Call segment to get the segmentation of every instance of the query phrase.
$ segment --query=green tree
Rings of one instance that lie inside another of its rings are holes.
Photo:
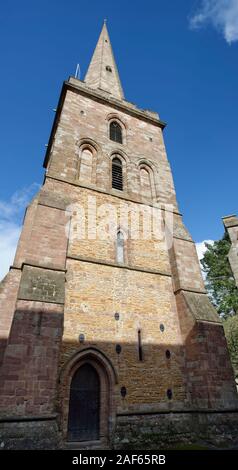
[[[234,372],[236,379],[238,379],[238,315],[234,315],[233,317],[230,317],[226,319],[223,323],[224,328],[226,337],[231,360],[233,366]]]
[[[229,237],[227,233],[225,233],[222,239],[211,244],[206,243],[206,247],[207,249],[201,262],[205,276],[205,283],[210,298],[213,304],[216,308],[221,318],[225,319],[238,313],[238,290],[235,283],[230,266],[228,258],[228,255],[231,245]]]

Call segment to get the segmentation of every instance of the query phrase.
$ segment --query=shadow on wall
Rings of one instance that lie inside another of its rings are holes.
[[[124,426],[123,420],[141,419],[140,415],[146,415],[156,422],[156,414],[160,413],[160,419],[168,433],[167,424],[177,414],[178,427],[181,414],[203,410],[213,411],[233,410],[237,405],[237,397],[231,368],[227,354],[222,326],[210,323],[197,323],[187,337],[184,345],[162,343],[158,344],[143,343],[143,336],[139,342],[128,343],[118,340],[109,342],[99,341],[88,342],[86,337],[76,335],[76,340],[62,340],[63,326],[63,307],[47,304],[48,311],[43,310],[44,304],[41,309],[20,309],[15,312],[8,343],[2,338],[0,342],[1,350],[5,349],[0,370],[0,425],[11,417],[14,425],[14,418],[44,423],[57,419],[62,439],[67,440],[70,434],[72,440],[77,439],[77,432],[82,432],[72,418],[75,414],[74,407],[78,408],[77,395],[83,393],[87,420],[92,411],[90,403],[94,405],[93,414],[99,418],[92,425],[94,433],[105,443],[117,425],[120,433]],[[98,394],[96,399],[95,389],[89,389],[93,379],[91,375],[82,383],[81,367],[92,369],[98,378]],[[42,427],[42,436],[47,431]],[[166,335],[166,331],[161,331],[161,335]],[[95,412],[95,402],[99,406]],[[87,401],[92,393],[93,399]],[[137,422],[136,429],[141,429]],[[29,432],[36,429],[35,425]]]
[[[48,312],[41,310],[19,310],[15,312],[8,343],[4,337],[0,341],[0,345],[3,355],[0,384],[0,399],[1,415],[18,415],[45,414],[55,412],[59,375],[73,357],[79,360],[83,351],[88,348],[93,348],[105,357],[118,378],[116,385],[117,407],[123,410],[145,405],[145,409],[154,404],[158,407],[166,408],[196,406],[206,408],[216,407],[220,408],[229,407],[234,404],[234,385],[233,374],[227,353],[225,339],[222,326],[210,323],[197,323],[186,338],[185,345],[167,344],[143,344],[143,336],[140,343],[126,343],[119,340],[112,342],[95,341],[87,342],[87,338],[78,338],[74,341],[62,341],[63,323],[62,306],[57,313],[53,304]],[[127,388],[125,397],[121,396],[121,387]],[[74,367],[78,365],[76,360]]]

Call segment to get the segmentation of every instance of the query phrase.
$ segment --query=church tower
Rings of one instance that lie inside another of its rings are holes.
[[[206,294],[194,243],[183,223],[176,199],[172,175],[163,140],[164,124],[156,113],[140,109],[125,99],[107,29],[104,24],[84,81],[71,77],[63,84],[44,162],[46,171],[43,185],[27,209],[13,266],[0,285],[0,440],[6,448],[128,448],[146,448],[204,436],[216,440],[227,426],[237,430],[237,395],[222,325]]]

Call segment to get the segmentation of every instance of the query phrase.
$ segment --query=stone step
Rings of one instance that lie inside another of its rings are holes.
[[[89,441],[85,442],[67,442],[62,446],[63,450],[110,450],[108,444],[100,442],[101,441]]]

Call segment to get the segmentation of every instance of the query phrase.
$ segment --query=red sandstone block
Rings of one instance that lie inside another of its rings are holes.
[[[4,387],[4,392],[3,392],[6,397],[15,396],[15,390],[8,387]]]
[[[44,398],[34,397],[33,401],[34,405],[43,405],[44,403]]]
[[[17,365],[21,364],[21,359],[16,357],[6,356],[5,354],[5,365],[9,364],[12,365]]]
[[[20,405],[24,404],[25,400],[23,397],[18,397],[16,400],[16,405]]]
[[[38,411],[36,407],[33,405],[29,403],[27,403],[26,406],[26,410],[27,414],[35,415],[34,414]]]
[[[19,377],[18,375],[12,375],[2,374],[1,376],[1,380],[5,381],[5,380],[9,381],[13,380],[11,381],[17,381]]]
[[[41,390],[40,393],[40,397],[43,397],[41,398],[46,399],[46,397],[49,397],[49,400],[52,395],[52,393],[50,393],[48,389],[44,389],[46,390]]]
[[[16,388],[15,392],[16,396],[26,396],[27,391],[26,389]]]

